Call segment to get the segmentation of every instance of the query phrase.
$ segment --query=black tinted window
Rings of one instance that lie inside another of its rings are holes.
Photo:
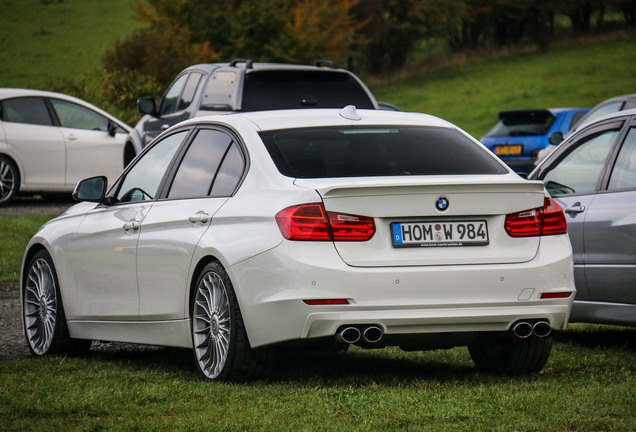
[[[500,174],[508,172],[490,153],[456,130],[446,128],[405,126],[388,126],[386,127],[333,127],[267,131],[260,134],[271,156],[280,172],[286,176],[304,178],[371,176],[440,175],[455,174]]]
[[[556,118],[549,111],[543,110],[535,111],[513,111],[500,113],[500,119],[497,124],[485,135],[489,137],[494,136],[532,136],[545,135],[548,131]]]
[[[235,142],[228,151],[215,179],[211,194],[213,196],[229,196],[233,193],[241,179],[244,170],[245,164],[242,154]]]
[[[25,123],[29,124],[51,126],[53,125],[52,120],[43,99],[38,97],[28,97],[26,98],[20,98],[5,100],[3,103],[3,119],[8,122]]]
[[[223,159],[232,140],[228,135],[219,131],[204,129],[198,132],[187,152],[178,170],[169,193],[169,198],[201,197],[209,194],[212,183],[220,164]]]
[[[177,111],[183,110],[189,107],[193,100],[194,96],[202,75],[198,73],[191,73],[188,79],[184,88],[181,96],[179,100]]]
[[[61,127],[90,130],[103,131],[108,131],[109,120],[105,117],[89,109],[71,102],[55,99],[50,99],[59,120]]]
[[[242,111],[249,111],[302,108],[341,108],[351,104],[360,109],[374,109],[373,103],[358,82],[350,74],[332,71],[282,71],[259,71],[246,74],[244,84],[242,106]]]

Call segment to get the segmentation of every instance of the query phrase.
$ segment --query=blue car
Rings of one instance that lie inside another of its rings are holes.
[[[559,108],[551,109],[513,110],[499,112],[499,120],[495,125],[481,140],[484,145],[515,171],[528,173],[532,168],[538,152],[550,144],[549,137],[556,132],[560,132],[563,136],[590,110],[586,108]]]

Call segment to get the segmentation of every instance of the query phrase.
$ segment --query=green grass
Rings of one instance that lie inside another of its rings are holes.
[[[636,34],[627,34],[625,39],[561,48],[553,48],[547,51],[529,53],[489,59],[480,62],[476,59],[461,58],[440,69],[428,67],[421,75],[391,83],[375,85],[371,88],[377,99],[393,103],[406,111],[424,112],[438,116],[459,126],[478,139],[494,125],[500,110],[563,107],[591,107],[603,100],[618,95],[636,92]]]
[[[13,282],[19,280],[19,270],[22,257],[26,246],[31,237],[35,234],[41,225],[56,216],[54,215],[42,215],[38,216],[13,217],[9,216],[0,216],[0,249],[3,251],[0,254],[0,282]]]
[[[297,431],[310,430],[339,431],[480,431],[631,431],[636,423],[636,357],[634,341],[636,330],[598,326],[576,326],[573,330],[561,336],[544,371],[534,377],[510,378],[477,374],[465,348],[444,351],[405,353],[394,347],[370,352],[355,348],[341,354],[285,353],[270,379],[240,384],[204,383],[196,376],[190,351],[166,349],[92,353],[87,359],[54,357],[1,363],[0,423],[5,431],[42,430],[149,430]]]
[[[46,90],[51,78],[70,78],[100,67],[100,60],[104,53],[116,41],[122,39],[134,30],[144,25],[136,20],[132,7],[138,0],[2,0],[0,10],[0,87],[20,87]]]

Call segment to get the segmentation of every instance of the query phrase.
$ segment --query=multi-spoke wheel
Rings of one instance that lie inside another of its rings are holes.
[[[10,159],[5,156],[0,155],[0,206],[6,204],[11,201],[14,196],[17,192],[20,184],[20,179],[18,170],[15,164]]]
[[[34,355],[41,356],[51,353],[61,353],[76,354],[86,351],[90,346],[90,341],[74,339],[70,338],[63,310],[61,298],[56,275],[50,256],[45,250],[36,253],[30,262],[22,291],[23,295],[23,316],[25,333],[29,348]]]
[[[206,380],[241,380],[253,377],[262,373],[271,365],[271,349],[252,349],[249,344],[242,317],[232,285],[226,272],[218,262],[212,262],[207,265],[200,274],[193,296],[192,307],[192,332],[194,356],[198,370]]]

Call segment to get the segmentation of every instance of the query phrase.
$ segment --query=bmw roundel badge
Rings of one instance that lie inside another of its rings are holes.
[[[438,210],[440,211],[444,211],[448,209],[449,205],[449,201],[446,197],[442,196],[438,198],[435,205]]]

